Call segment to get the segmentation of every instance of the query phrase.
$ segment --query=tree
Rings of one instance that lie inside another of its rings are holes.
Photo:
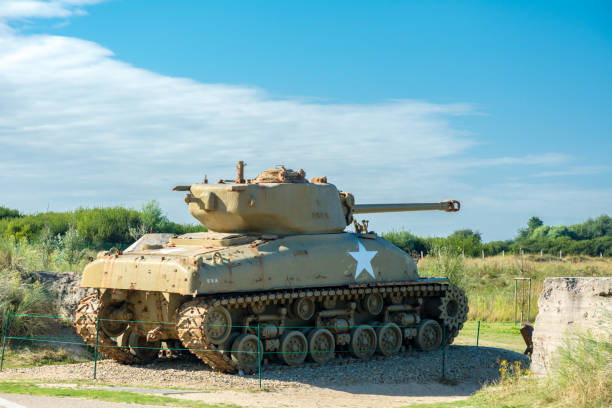
[[[164,216],[162,211],[157,200],[152,200],[147,203],[143,205],[140,213],[142,224],[145,228],[148,231],[152,230],[157,232],[163,229],[168,222],[167,218]]]
[[[0,206],[0,219],[7,218],[17,218],[21,217],[20,211]]]
[[[471,230],[472,229],[461,229],[453,232],[449,237],[469,238],[473,237],[477,240],[476,241],[480,242],[482,241],[482,237],[480,232]]]
[[[535,229],[544,225],[543,221],[538,217],[537,216],[533,216],[529,219],[528,224],[528,230],[531,236],[531,234]]]
[[[528,220],[527,227],[528,228],[519,229],[519,234],[517,239],[519,240],[523,240],[528,239],[537,228],[540,227],[544,225],[543,221],[538,217],[537,216],[533,216]]]

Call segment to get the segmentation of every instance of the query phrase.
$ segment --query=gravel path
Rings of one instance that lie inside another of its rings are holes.
[[[271,391],[311,386],[335,389],[348,386],[361,385],[423,383],[437,382],[441,375],[442,351],[430,352],[405,352],[390,358],[358,361],[339,358],[324,367],[312,363],[296,368],[272,364],[262,366],[262,386]],[[259,389],[258,375],[232,375],[214,372],[195,359],[163,359],[152,364],[141,366],[124,366],[109,360],[98,361],[98,382],[126,386],[167,387],[192,388],[202,390],[232,390],[237,391]],[[494,348],[465,346],[452,346],[447,349],[446,377],[460,383],[480,384],[498,379],[498,363],[503,360],[514,361],[527,361],[525,356],[508,350]],[[91,380],[93,373],[93,362],[79,364],[59,365],[5,370],[0,373],[0,379],[57,380]]]

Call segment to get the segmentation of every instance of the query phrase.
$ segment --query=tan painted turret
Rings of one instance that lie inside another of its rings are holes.
[[[369,204],[355,205],[353,195],[339,190],[324,177],[318,177],[308,181],[303,170],[295,171],[281,167],[264,171],[252,180],[244,180],[244,162],[240,161],[237,166],[238,174],[235,182],[228,184],[222,179],[216,185],[204,184],[197,184],[176,187],[175,191],[189,191],[185,199],[189,206],[190,213],[211,231],[225,232],[287,234],[332,233],[343,231],[353,221],[352,214],[407,211],[441,210],[449,212],[459,211],[460,206],[458,201],[445,201],[437,203],[379,204]]]

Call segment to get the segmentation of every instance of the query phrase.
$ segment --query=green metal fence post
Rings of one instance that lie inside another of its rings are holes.
[[[447,377],[445,376],[446,370],[446,332],[445,325],[442,325],[442,345],[443,343],[442,350],[442,373],[441,377],[443,378]]]
[[[93,380],[97,379],[97,365],[98,351],[99,333],[100,319],[98,316],[97,320],[96,329],[96,340],[94,352],[94,371]]]
[[[258,368],[259,384],[259,388],[261,389],[262,388],[261,381],[261,350],[260,331],[260,323],[258,322],[257,330],[258,346],[258,356],[257,354],[258,362]]]
[[[478,348],[479,344],[479,337],[480,325],[480,321],[478,321],[477,334],[476,345]]]
[[[0,371],[4,370],[3,369],[3,364],[5,356],[5,351],[7,340],[9,323],[11,314],[7,312],[7,315],[5,320],[6,324],[5,324],[3,340],[2,347],[2,352],[0,360]]]

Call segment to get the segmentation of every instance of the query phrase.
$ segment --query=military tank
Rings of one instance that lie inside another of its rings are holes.
[[[352,194],[340,191],[323,176],[307,180],[304,170],[295,171],[281,167],[264,171],[252,180],[244,180],[244,162],[239,162],[236,180],[220,180],[215,184],[205,182],[173,188],[187,193],[185,199],[191,213],[209,231],[175,236],[168,234],[147,234],[123,251],[115,249],[101,252],[84,269],[81,287],[97,289],[96,293],[81,299],[75,314],[75,330],[87,342],[112,359],[125,364],[145,363],[157,358],[160,348],[188,350],[215,370],[251,372],[257,368],[264,353],[290,366],[301,365],[307,358],[322,365],[338,354],[366,360],[376,353],[387,356],[397,353],[405,347],[432,350],[451,343],[467,318],[468,306],[464,292],[444,278],[420,278],[415,261],[405,252],[369,230],[366,222],[356,223],[353,215],[380,212],[437,210],[456,213],[461,205],[455,200],[436,203],[388,204],[356,204]],[[356,232],[344,231],[352,223]]]

